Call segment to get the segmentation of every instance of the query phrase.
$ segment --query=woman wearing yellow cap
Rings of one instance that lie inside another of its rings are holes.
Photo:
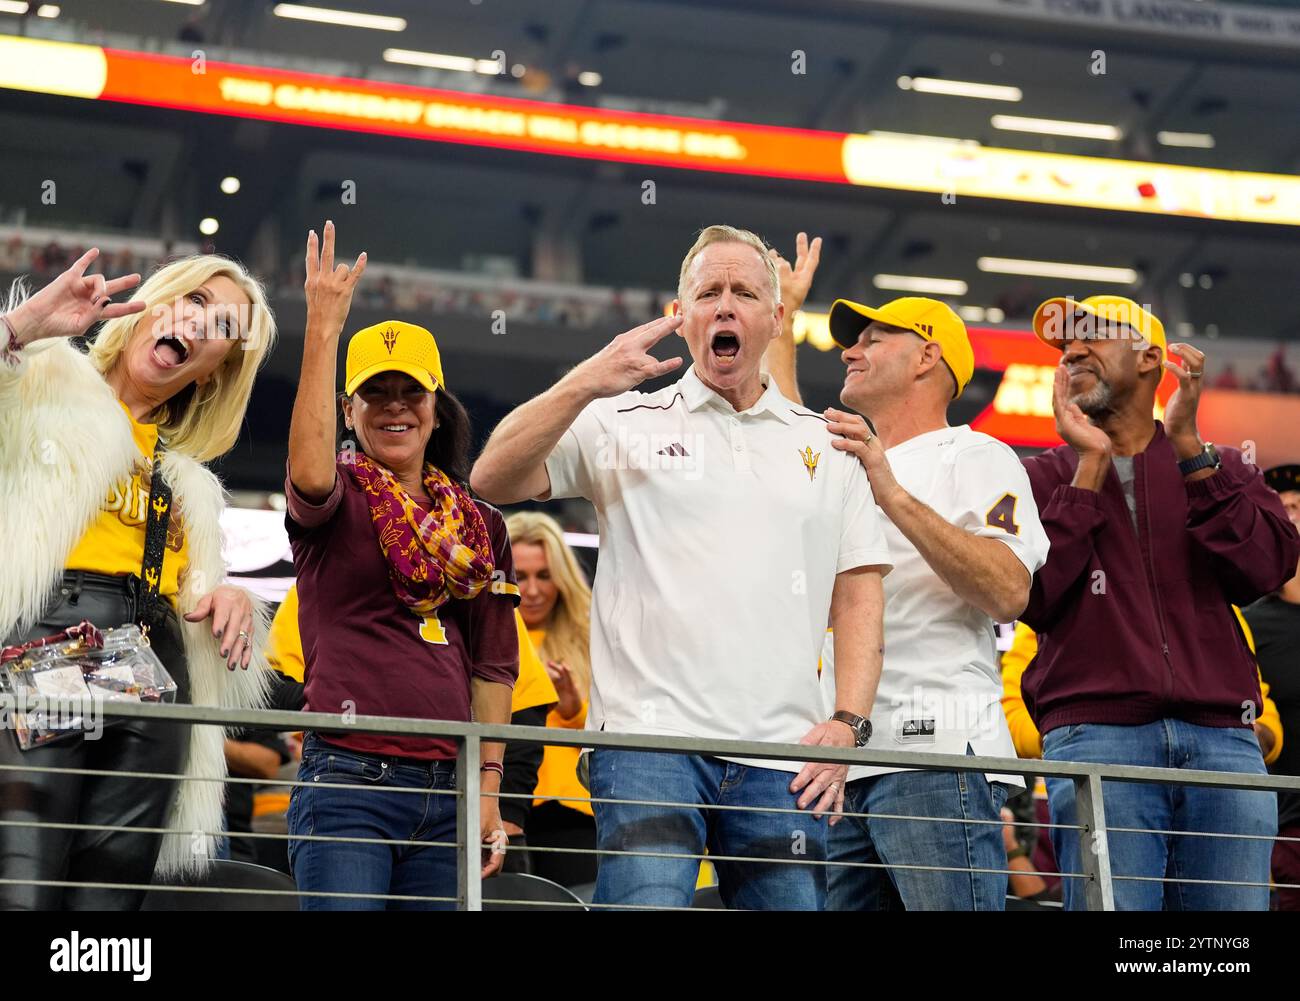
[[[305,698],[308,711],[490,723],[508,723],[519,655],[514,610],[517,598],[505,521],[495,509],[472,499],[467,490],[469,419],[445,386],[437,345],[427,329],[395,319],[358,331],[349,341],[344,396],[335,399],[337,347],[366,255],[353,266],[334,265],[334,226],[327,222],[320,244],[313,230],[307,244],[307,319],[301,375],[291,423],[287,481],[288,526],[298,581],[300,627],[305,655]],[[291,865],[305,909],[447,908],[454,905],[456,877],[455,741],[385,735],[308,733],[288,816]],[[483,743],[481,838],[494,847],[485,853],[484,877],[500,869],[506,840],[498,805],[503,744]]]

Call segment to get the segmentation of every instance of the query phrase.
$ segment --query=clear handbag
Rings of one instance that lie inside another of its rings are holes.
[[[130,624],[102,631],[87,620],[58,634],[0,651],[0,691],[12,697],[11,722],[21,749],[28,750],[57,740],[81,735],[96,740],[106,724],[101,707],[106,702],[175,702],[177,686],[138,625]]]

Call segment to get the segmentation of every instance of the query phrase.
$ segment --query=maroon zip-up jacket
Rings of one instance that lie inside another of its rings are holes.
[[[1100,493],[1070,486],[1079,460],[1071,446],[1063,445],[1024,461],[1051,549],[1046,563],[1035,576],[1023,620],[1039,633],[1039,652],[1023,674],[1022,687],[1027,708],[1042,734],[1058,726],[1085,723],[1140,725],[1167,717],[1217,727],[1250,725],[1261,705],[1257,670],[1229,605],[1243,606],[1276,589],[1294,574],[1300,555],[1300,536],[1258,470],[1233,449],[1221,448],[1222,467],[1208,478],[1187,484],[1177,467],[1177,457],[1160,421],[1146,450],[1134,457],[1137,534],[1113,465]]]

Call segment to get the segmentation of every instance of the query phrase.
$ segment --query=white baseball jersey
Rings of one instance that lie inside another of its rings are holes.
[[[895,570],[885,579],[885,648],[882,677],[871,716],[873,731],[870,748],[959,754],[971,749],[977,755],[1016,757],[1001,704],[1002,686],[991,617],[964,601],[938,577],[903,533],[887,519],[885,531]],[[949,522],[977,536],[996,539],[1012,551],[1031,575],[1046,561],[1049,546],[1022,463],[1006,444],[964,425],[927,432],[888,449],[886,453],[898,484]],[[826,634],[823,655],[823,681],[829,707],[834,705],[834,654],[831,634]],[[899,770],[890,767],[852,767],[850,779]],[[989,779],[1024,785],[1019,776],[989,775]]]

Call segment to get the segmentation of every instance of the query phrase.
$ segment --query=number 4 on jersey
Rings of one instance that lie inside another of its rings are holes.
[[[999,528],[1008,533],[1014,535],[1019,535],[1019,528],[1014,519],[1017,498],[1008,492],[995,504],[990,508],[986,515],[986,525]]]

